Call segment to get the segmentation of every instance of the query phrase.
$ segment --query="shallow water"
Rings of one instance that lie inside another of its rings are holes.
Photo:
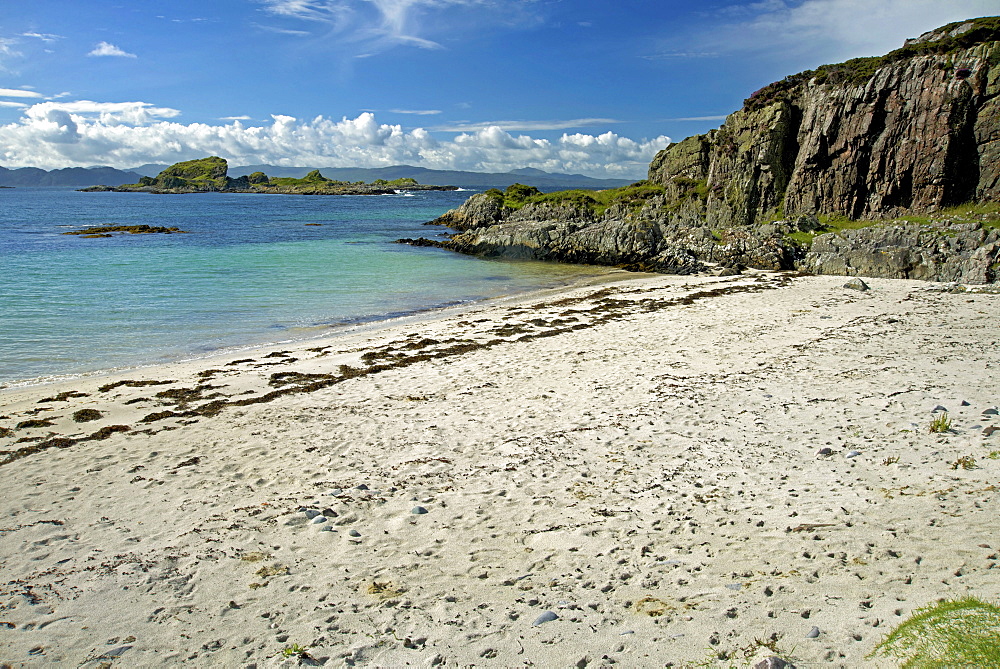
[[[318,336],[331,325],[388,318],[408,313],[568,283],[602,270],[546,263],[487,261],[431,248],[417,248],[391,243],[401,237],[435,237],[445,230],[421,225],[464,201],[471,192],[421,192],[388,196],[311,196],[234,194],[156,195],[137,193],[80,193],[67,188],[0,189],[0,384],[183,359],[229,348]],[[94,226],[139,224],[181,228],[186,234],[117,235],[111,238],[88,239],[63,232]]]

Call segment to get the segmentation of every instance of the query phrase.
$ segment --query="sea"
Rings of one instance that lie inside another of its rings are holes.
[[[485,260],[436,249],[394,244],[394,239],[439,236],[446,230],[422,225],[461,203],[475,191],[417,191],[378,196],[310,196],[306,195],[85,193],[69,188],[0,188],[0,388],[71,378],[79,375],[204,357],[224,351],[321,337],[341,328],[546,288],[572,284],[606,269],[526,261]],[[117,234],[102,239],[63,234],[92,226],[143,225],[180,228],[181,234]]]

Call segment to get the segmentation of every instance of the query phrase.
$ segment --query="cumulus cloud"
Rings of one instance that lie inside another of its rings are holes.
[[[703,33],[698,45],[711,52],[728,53],[743,51],[769,52],[782,58],[801,57],[820,62],[834,62],[861,55],[880,55],[901,46],[904,40],[945,24],[972,17],[997,14],[997,0],[828,0],[764,0],[756,3],[732,5],[719,11],[725,23]]]
[[[92,51],[87,54],[88,56],[99,57],[114,57],[137,58],[135,54],[129,53],[110,43],[101,40]]]
[[[502,172],[523,167],[608,177],[637,178],[654,155],[671,141],[666,137],[637,141],[608,132],[599,135],[565,134],[554,140],[515,135],[497,126],[459,134],[450,140],[439,140],[423,127],[407,131],[398,125],[380,124],[371,112],[337,121],[320,116],[306,120],[275,114],[269,124],[245,125],[239,120],[224,125],[184,124],[166,120],[180,114],[177,110],[154,107],[147,103],[99,103],[82,101],[70,103],[44,102],[30,106],[17,122],[0,126],[0,164],[8,167],[36,166],[50,169],[72,165],[104,164],[125,167],[146,163],[169,163],[207,155],[221,155],[234,164],[257,164],[373,167],[406,164],[438,169]]]

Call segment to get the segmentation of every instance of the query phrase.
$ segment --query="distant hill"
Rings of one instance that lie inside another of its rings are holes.
[[[403,165],[380,168],[286,167],[263,164],[231,167],[228,172],[234,176],[248,175],[259,171],[273,177],[287,177],[302,178],[311,171],[319,169],[323,176],[330,179],[353,182],[358,181],[370,182],[380,179],[390,181],[401,178],[414,178],[421,184],[434,185],[454,185],[471,188],[504,188],[516,182],[525,182],[544,191],[562,190],[575,188],[590,189],[616,188],[630,184],[634,180],[620,179],[598,179],[577,174],[566,174],[550,173],[532,168],[523,168],[504,173],[491,173],[439,170]],[[140,175],[154,177],[169,166],[154,164],[147,164],[130,169]]]
[[[21,187],[62,186],[84,187],[102,184],[132,183],[137,182],[141,175],[131,171],[124,171],[109,167],[76,167],[59,169],[48,171],[42,169],[30,167],[11,169],[0,167],[0,186]]]

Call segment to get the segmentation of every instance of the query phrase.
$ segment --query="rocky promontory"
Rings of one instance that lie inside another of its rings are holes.
[[[222,158],[214,156],[177,163],[160,172],[157,177],[142,177],[137,184],[127,184],[115,187],[102,185],[79,189],[84,192],[142,192],[158,194],[182,194],[216,192],[321,195],[376,195],[393,194],[401,190],[458,190],[457,186],[420,185],[413,178],[401,178],[390,181],[377,180],[370,183],[337,181],[325,178],[318,170],[314,170],[302,178],[272,178],[260,171],[234,178],[228,176],[228,162]]]
[[[459,231],[444,241],[415,241],[466,253],[612,265],[641,270],[688,273],[715,266],[737,272],[742,267],[804,270],[817,273],[988,283],[1000,278],[1000,51],[1000,16],[955,23],[925,34],[884,56],[857,59],[789,76],[752,94],[718,129],[670,145],[653,158],[646,181],[615,190],[543,193],[521,184],[480,194],[433,222]]]

